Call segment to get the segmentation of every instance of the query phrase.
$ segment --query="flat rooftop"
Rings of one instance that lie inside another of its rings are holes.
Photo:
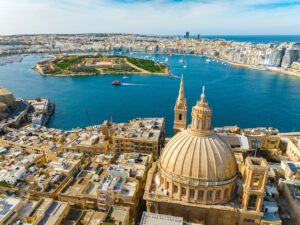
[[[140,222],[140,225],[199,225],[201,224],[192,223],[188,223],[184,222],[182,217],[178,217],[161,214],[159,214],[148,212],[143,212],[142,218]]]

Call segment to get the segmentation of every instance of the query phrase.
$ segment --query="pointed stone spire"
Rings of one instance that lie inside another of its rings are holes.
[[[182,73],[181,80],[179,93],[179,97],[180,95],[183,99],[185,97],[184,94],[184,84],[183,79],[183,75]]]
[[[183,74],[181,77],[180,87],[178,96],[175,107],[176,107],[176,106],[180,108],[184,108],[188,107],[186,105],[186,101],[184,91],[184,87]]]
[[[183,76],[182,74],[180,85],[179,93],[174,109],[175,114],[174,117],[174,134],[183,129],[185,129],[186,125],[186,118],[187,106],[185,97],[184,92],[184,87]]]
[[[205,90],[205,86],[203,86],[202,91],[201,98],[201,102],[204,103],[205,101],[205,92],[204,94]]]

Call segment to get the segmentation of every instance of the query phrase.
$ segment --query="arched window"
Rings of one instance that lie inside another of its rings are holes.
[[[150,207],[150,211],[153,213],[155,213],[155,208],[152,204]]]
[[[202,130],[205,130],[205,120],[203,120],[202,123]]]
[[[200,127],[200,120],[197,120],[197,129],[201,128]]]

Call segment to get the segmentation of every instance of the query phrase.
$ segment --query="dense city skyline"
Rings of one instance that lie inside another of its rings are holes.
[[[186,31],[190,31],[195,34],[199,33],[203,35],[247,35],[251,34],[256,35],[300,35],[299,30],[295,29],[300,19],[300,1],[296,0],[264,0],[260,1],[254,0],[239,1],[235,0],[190,0],[186,1],[176,0],[145,0],[140,1],[134,0],[115,0],[111,1],[105,0],[100,1],[92,0],[82,1],[74,0],[54,1],[22,0],[16,1],[0,0],[0,24],[1,28],[0,35],[21,34],[52,33],[87,33],[91,32],[124,33],[134,33],[153,34],[172,35],[181,34]]]

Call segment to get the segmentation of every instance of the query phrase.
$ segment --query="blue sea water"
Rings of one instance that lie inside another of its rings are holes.
[[[32,70],[33,65],[42,60],[39,56],[30,55],[26,57],[20,62],[0,66],[0,84],[13,92],[16,97],[31,98],[41,97],[48,98],[56,104],[56,110],[47,126],[64,129],[70,129],[76,127],[85,127],[90,125],[86,111],[87,110],[93,124],[100,124],[105,120],[110,120],[112,115],[114,122],[124,122],[137,117],[164,117],[166,121],[166,128],[167,136],[172,136],[173,118],[173,109],[177,98],[180,80],[179,78],[152,75],[148,76],[142,75],[128,75],[128,79],[123,79],[121,75],[92,76],[84,77],[45,77]],[[159,61],[163,61],[163,57],[168,57],[172,73],[179,76],[184,73],[185,94],[188,106],[188,122],[190,122],[191,109],[200,97],[202,85],[206,85],[206,98],[213,110],[213,126],[237,125],[243,127],[271,126],[277,128],[282,132],[300,130],[300,78],[270,72],[253,70],[226,65],[216,62],[207,64],[204,57],[192,56],[184,56],[150,55]],[[122,86],[111,86],[113,80],[121,80]],[[177,61],[182,58],[187,66],[185,70],[182,64]],[[131,55],[142,58],[146,55]]]

